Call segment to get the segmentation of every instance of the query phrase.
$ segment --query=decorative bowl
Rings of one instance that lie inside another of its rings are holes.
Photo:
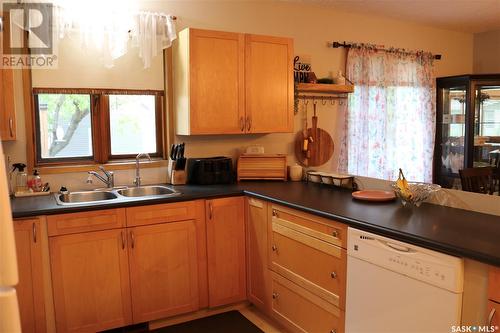
[[[429,198],[432,193],[436,192],[441,189],[441,186],[436,184],[423,183],[419,182],[408,182],[408,187],[410,191],[403,193],[399,187],[394,182],[392,185],[397,197],[399,197],[402,201],[403,206],[407,206],[409,204],[418,207],[420,206],[422,202]]]

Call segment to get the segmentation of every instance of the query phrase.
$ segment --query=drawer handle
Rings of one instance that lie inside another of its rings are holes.
[[[335,230],[332,232],[332,236],[336,238],[339,238],[339,234],[337,230]]]
[[[272,245],[272,250],[273,252],[277,252],[278,251],[278,247],[276,245]]]
[[[33,242],[36,243],[37,241],[37,235],[36,224],[34,223],[33,222],[32,226]]]
[[[273,292],[272,296],[273,300],[274,298],[275,300],[279,298],[279,294],[277,292]]]
[[[241,132],[244,132],[245,128],[245,121],[243,116],[241,116],[240,119],[240,126]]]
[[[11,116],[9,119],[9,125],[10,137],[12,138],[14,137],[13,128],[13,119]]]
[[[130,231],[131,243],[131,248],[133,249],[135,246],[135,239],[133,231]]]
[[[330,276],[331,274],[331,278],[336,279],[337,277],[337,273],[335,272],[331,272]]]
[[[272,216],[278,218],[278,216],[279,218],[278,213],[276,209],[273,209],[272,212]]]
[[[247,121],[247,131],[250,131],[251,129],[252,121],[250,116],[247,116],[246,123]]]
[[[329,332],[332,333],[336,333],[336,331],[337,330],[333,329]]]
[[[496,309],[494,308],[493,307],[488,317],[488,326],[491,326],[496,312]]]

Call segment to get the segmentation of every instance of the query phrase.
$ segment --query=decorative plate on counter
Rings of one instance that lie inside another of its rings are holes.
[[[356,191],[352,193],[353,198],[360,200],[366,201],[379,202],[391,201],[396,199],[395,193],[393,191],[373,190],[359,190],[361,191]]]

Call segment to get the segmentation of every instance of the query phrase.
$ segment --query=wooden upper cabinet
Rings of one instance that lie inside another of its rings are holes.
[[[246,119],[247,133],[254,133],[293,132],[293,92],[294,86],[293,69],[293,40],[289,38],[284,38],[254,35],[246,35],[245,52]]]
[[[1,86],[0,93],[0,139],[4,141],[15,140],[16,138],[16,122],[14,102],[13,69],[0,69],[0,82]]]
[[[195,220],[184,221],[128,228],[130,246],[129,251],[129,260],[133,316],[134,322],[138,323],[167,317],[179,314],[198,310],[199,303],[197,241],[197,233]]]
[[[25,332],[47,332],[46,327],[43,276],[42,272],[43,268],[41,237],[41,224],[39,219],[29,219],[25,220],[16,220],[14,223],[14,229],[18,264],[19,280],[16,290],[18,297],[22,331]]]
[[[235,134],[243,132],[244,110],[244,41],[244,34],[192,29],[185,29],[179,33],[177,51],[175,56],[174,75],[176,118],[177,134],[183,135],[198,134]]]
[[[16,120],[15,113],[14,94],[13,71],[10,67],[5,69],[0,69],[0,140],[4,141],[15,140],[16,138]],[[9,39],[10,33],[10,28],[9,15],[6,13],[1,13],[2,15],[4,31],[0,35],[1,42],[4,50],[10,49],[10,43]]]
[[[51,265],[57,332],[94,332],[128,325],[132,323],[128,258],[128,249],[126,245],[126,235],[124,229],[114,229],[102,231],[81,233],[51,237],[49,241],[51,258]]]
[[[293,39],[194,29],[188,28],[180,32],[174,50],[173,76],[174,84],[174,99],[176,134],[181,135],[261,133],[288,132],[293,131]]]
[[[246,271],[244,197],[231,197],[216,199],[206,201],[208,275],[209,307],[215,307],[241,301],[246,300]]]

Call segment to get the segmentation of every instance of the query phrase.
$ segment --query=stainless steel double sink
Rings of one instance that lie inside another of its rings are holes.
[[[179,195],[179,192],[167,186],[155,185],[149,186],[129,187],[121,188],[85,191],[62,193],[55,194],[55,198],[58,205],[80,205],[103,202],[125,200],[128,198],[148,198],[169,197]]]

